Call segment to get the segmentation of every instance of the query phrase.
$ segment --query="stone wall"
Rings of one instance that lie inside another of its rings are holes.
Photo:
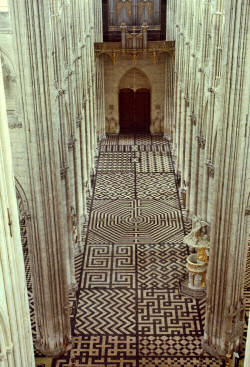
[[[116,65],[114,65],[109,57],[105,57],[105,93],[106,115],[106,132],[111,133],[119,133],[119,88],[130,87],[138,89],[147,87],[145,81],[147,79],[151,94],[151,123],[150,130],[152,134],[160,134],[164,133],[164,112],[165,90],[165,68],[166,58],[171,60],[171,56],[165,55],[160,56],[156,64],[153,63],[153,59],[149,56],[145,56],[138,58],[135,66],[133,63],[131,57],[125,55],[118,58]],[[125,83],[123,77],[131,68],[138,71],[134,73],[135,79],[132,81],[130,76],[127,84]],[[145,78],[141,77],[144,73]]]

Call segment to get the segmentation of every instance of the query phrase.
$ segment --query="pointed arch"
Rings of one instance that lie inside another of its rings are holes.
[[[151,90],[151,84],[148,77],[147,76],[142,70],[136,67],[134,67],[126,71],[123,75],[120,80],[119,85],[119,90],[122,89],[131,89],[135,91],[135,90],[144,88],[147,89]]]

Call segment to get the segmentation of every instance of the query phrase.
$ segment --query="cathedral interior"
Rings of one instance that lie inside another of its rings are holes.
[[[0,0],[0,316],[0,367],[250,367],[250,180],[249,75],[250,67],[249,0]]]

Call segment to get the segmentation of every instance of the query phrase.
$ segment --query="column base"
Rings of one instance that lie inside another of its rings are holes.
[[[203,336],[202,342],[202,346],[203,350],[210,354],[211,355],[219,359],[224,360],[226,359],[226,355],[228,351],[221,349],[223,348],[218,348],[218,346],[211,345],[208,340],[205,340]]]
[[[44,356],[49,357],[59,357],[63,355],[72,349],[72,341],[67,339],[68,340],[63,343],[64,344],[60,343],[59,347],[57,343],[53,344],[55,345],[50,345],[50,346],[46,343],[37,341],[35,345],[36,347]]]
[[[172,142],[173,140],[172,136],[167,133],[163,133],[165,134],[163,135],[165,139],[169,142]]]

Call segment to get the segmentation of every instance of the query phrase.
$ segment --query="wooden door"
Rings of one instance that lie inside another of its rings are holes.
[[[148,133],[150,125],[150,89],[140,89],[135,92],[131,89],[121,89],[119,95],[119,108],[120,130],[121,133]]]
[[[132,132],[133,128],[134,112],[134,93],[132,89],[126,89],[128,88],[124,89],[121,89],[119,95],[119,101],[120,131],[122,133],[127,133]]]
[[[148,89],[139,89],[135,92],[134,105],[134,120],[135,128],[136,132],[145,133],[149,133],[150,121],[150,90]]]

